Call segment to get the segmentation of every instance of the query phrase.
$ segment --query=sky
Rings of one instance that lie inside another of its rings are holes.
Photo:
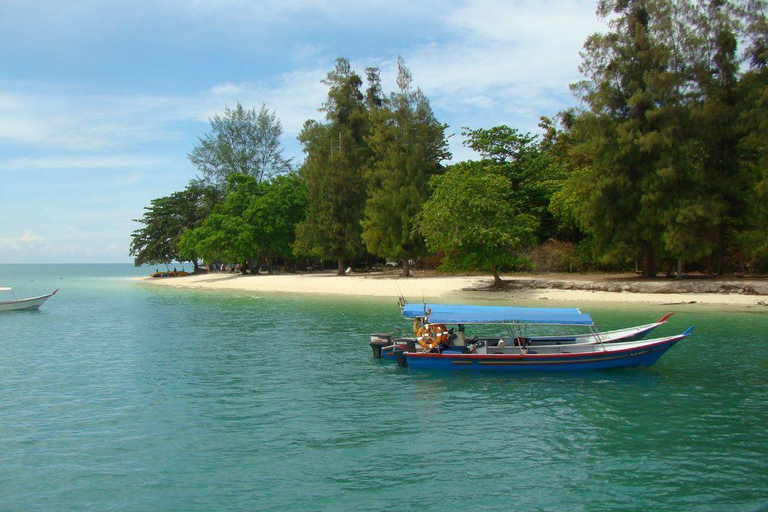
[[[283,127],[284,155],[298,165],[304,157],[296,137],[307,119],[324,119],[319,110],[328,92],[321,82],[339,57],[346,57],[361,77],[369,66],[380,67],[384,92],[395,91],[396,58],[402,55],[413,76],[413,84],[425,92],[439,121],[447,124],[453,163],[478,157],[462,145],[462,128],[488,128],[502,124],[536,134],[539,119],[576,105],[568,85],[579,80],[580,51],[588,35],[605,29],[595,16],[595,0],[131,0],[0,0],[0,212],[0,263],[128,263],[130,238],[150,201],[183,189],[198,173],[186,157],[198,141],[210,131],[209,119],[240,102],[246,108],[265,106],[276,114]]]

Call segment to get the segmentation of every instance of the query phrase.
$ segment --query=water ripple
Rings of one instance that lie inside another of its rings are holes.
[[[768,356],[763,346],[764,316],[688,315],[684,323],[698,323],[696,336],[680,344],[652,369],[587,374],[510,376],[413,372],[371,358],[366,335],[398,324],[395,305],[370,298],[348,301],[286,296],[248,296],[156,289],[122,281],[98,282],[71,279],[70,288],[39,314],[0,318],[0,506],[1,510],[446,510],[468,508],[475,510],[764,510],[768,491]],[[643,323],[650,313],[615,311],[615,323]],[[724,337],[738,345],[738,351],[724,352]]]

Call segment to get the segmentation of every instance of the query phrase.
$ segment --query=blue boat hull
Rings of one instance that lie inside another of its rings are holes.
[[[394,346],[389,346],[384,348],[383,348],[381,352],[381,359],[387,360],[390,361],[394,361],[398,360],[394,352]]]
[[[682,335],[645,345],[624,350],[606,351],[598,351],[586,353],[536,354],[534,350],[527,354],[522,355],[427,353],[406,353],[405,358],[409,367],[415,369],[459,370],[516,372],[541,371],[549,372],[556,371],[584,371],[651,366],[668,350],[686,336]]]

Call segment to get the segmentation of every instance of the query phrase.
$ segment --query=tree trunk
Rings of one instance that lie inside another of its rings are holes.
[[[725,244],[725,227],[722,222],[718,227],[717,240],[717,263],[716,261],[717,268],[716,272],[718,276],[722,276],[724,273]]]
[[[682,279],[684,272],[684,260],[681,258],[679,258],[678,261],[676,276],[676,279]]]
[[[653,249],[648,243],[643,246],[642,261],[642,278],[654,278],[656,275],[655,259]]]
[[[494,265],[491,269],[493,275],[494,281],[494,283],[492,287],[495,289],[499,289],[503,288],[503,282],[499,275],[498,268]]]
[[[345,259],[343,257],[339,257],[338,260],[338,268],[337,275],[341,276],[345,275],[344,268]]]
[[[198,262],[196,258],[194,258],[193,261],[193,266],[194,268],[193,273],[196,274],[199,272],[199,266]]]
[[[402,266],[401,277],[411,277],[410,268],[410,263],[408,258],[407,257],[402,260]]]

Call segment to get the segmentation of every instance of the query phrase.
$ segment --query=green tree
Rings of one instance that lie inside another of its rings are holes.
[[[768,1],[748,1],[749,8],[745,20],[745,37],[747,44],[747,57],[749,69],[745,72],[738,86],[739,108],[740,113],[739,128],[743,136],[740,142],[739,153],[750,188],[748,195],[748,202],[744,212],[748,222],[739,236],[741,249],[753,270],[757,268],[764,269],[768,267],[768,210],[765,206],[768,201]]]
[[[663,249],[663,234],[669,176],[682,161],[676,153],[674,130],[678,126],[675,116],[681,100],[678,78],[668,66],[673,52],[664,43],[664,33],[670,26],[666,2],[650,0],[604,0],[598,4],[598,15],[610,23],[611,33],[592,35],[585,44],[581,69],[588,79],[575,85],[574,90],[589,109],[578,113],[574,120],[575,146],[572,155],[574,159],[588,162],[588,175],[579,177],[586,192],[579,213],[580,221],[592,234],[606,259],[621,260],[640,254],[643,277],[655,277],[658,257]]]
[[[272,272],[272,258],[277,257],[288,257],[292,254],[295,226],[304,216],[305,194],[303,185],[295,174],[281,175],[260,183],[252,177],[240,174],[234,174],[229,176],[229,183],[226,197],[197,229],[183,233],[181,247],[200,255],[208,261],[221,261],[242,263],[245,272],[246,262],[254,274],[259,269],[259,262],[264,261],[270,273]]]
[[[710,269],[722,274],[725,268],[724,257],[734,233],[743,226],[750,180],[743,173],[738,148],[741,135],[738,120],[738,70],[742,63],[737,51],[738,20],[731,1],[713,0],[705,4],[691,6],[688,12],[689,26],[694,28],[688,34],[686,48],[695,86],[689,107],[692,136],[698,143],[694,148],[695,155],[687,159],[689,174],[687,187],[676,197],[684,203],[676,209],[677,215],[670,223],[666,233],[668,248],[680,239],[669,234],[681,233],[689,239],[682,248],[692,248],[687,251],[677,251],[681,259],[695,260],[714,251],[714,257],[710,258]],[[690,225],[680,218],[694,220],[693,229],[679,229]]]
[[[519,204],[514,196],[512,183],[506,176],[480,162],[465,162],[449,167],[444,175],[434,176],[430,181],[433,192],[417,219],[417,228],[424,237],[428,248],[433,251],[445,253],[442,265],[446,268],[461,270],[482,268],[490,271],[494,278],[494,286],[499,287],[503,285],[499,273],[503,268],[520,263],[524,259],[518,254],[533,244],[537,221],[533,215],[522,213]]]
[[[487,166],[492,166],[496,171],[509,179],[512,184],[512,194],[524,210],[537,218],[538,226],[536,236],[541,243],[553,237],[558,227],[548,207],[552,195],[561,187],[566,175],[558,161],[547,150],[545,144],[529,133],[523,134],[505,124],[487,129],[474,129],[464,128],[463,135],[468,138],[463,143],[481,155]]]
[[[375,85],[369,89],[368,102],[371,106],[372,128],[368,140],[373,154],[365,173],[368,195],[365,207],[362,238],[369,252],[384,257],[402,261],[402,277],[410,276],[409,259],[422,256],[426,253],[423,239],[414,227],[416,216],[429,196],[428,182],[431,177],[442,172],[442,161],[450,158],[445,133],[447,126],[437,121],[428,100],[420,89],[413,90],[411,75],[402,58],[398,58],[398,92],[392,93],[385,103],[378,101],[377,75],[372,81],[369,70],[369,81]]]
[[[258,187],[257,194],[252,199],[244,214],[244,220],[253,227],[254,236],[258,241],[259,250],[266,263],[268,272],[272,274],[272,262],[274,258],[288,258],[292,257],[296,225],[305,218],[306,198],[306,189],[297,174],[291,173],[284,175],[277,176],[268,181],[261,183]]]
[[[229,176],[225,199],[215,207],[213,211],[198,228],[183,234],[181,238],[181,246],[185,251],[193,252],[208,262],[232,262],[241,263],[245,273],[246,263],[250,262],[252,271],[259,252],[259,241],[256,230],[245,218],[246,212],[251,205],[253,199],[258,193],[258,184],[253,177],[235,173]]]
[[[362,253],[361,223],[365,201],[365,187],[362,170],[370,155],[370,151],[365,141],[368,129],[368,114],[361,89],[362,79],[351,68],[347,59],[339,58],[333,71],[329,72],[323,83],[329,87],[327,100],[322,109],[326,114],[327,124],[308,120],[298,138],[304,147],[306,159],[298,172],[307,190],[306,218],[297,226],[295,253],[338,260],[338,275],[344,275],[344,265],[346,260]]]
[[[207,186],[198,181],[192,181],[183,191],[174,193],[168,196],[152,200],[151,206],[146,208],[143,217],[134,221],[141,223],[143,227],[133,232],[130,250],[136,266],[144,264],[168,264],[173,261],[188,261],[193,262],[195,273],[198,269],[197,256],[194,251],[188,251],[179,245],[180,238],[185,231],[194,229],[200,225],[209,214],[217,202],[221,199],[220,194],[215,188]]]
[[[234,109],[225,108],[223,116],[216,115],[210,119],[211,132],[200,139],[188,157],[192,163],[200,172],[205,180],[218,186],[224,188],[230,175],[237,173],[253,177],[258,183],[278,174],[290,172],[290,160],[283,158],[283,149],[279,140],[282,133],[282,127],[274,111],[270,113],[263,103],[259,111],[246,109],[238,102]]]

